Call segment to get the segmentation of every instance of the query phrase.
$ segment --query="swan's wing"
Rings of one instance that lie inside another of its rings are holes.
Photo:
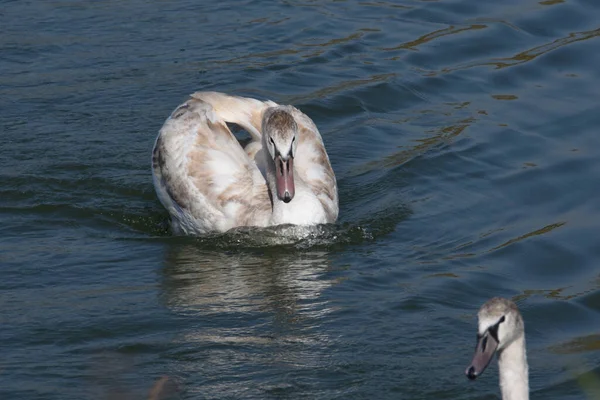
[[[245,129],[252,137],[253,141],[260,143],[262,134],[261,133],[262,118],[264,111],[269,107],[277,106],[277,104],[271,101],[262,101],[250,98],[229,95],[217,92],[195,92],[191,97],[207,103],[211,105],[215,113],[224,121],[230,123],[234,123]]]
[[[251,135],[252,139],[246,146],[245,150],[250,160],[254,162],[266,180],[266,163],[261,139],[262,135],[261,129],[264,111],[269,108],[278,106],[278,104],[270,100],[262,101],[255,99],[229,95],[218,92],[206,92],[197,92],[191,95],[192,98],[197,99],[210,104],[217,115],[226,122],[238,125],[244,129]]]
[[[193,97],[178,107],[165,122],[159,133],[153,152],[153,173],[155,186],[160,200],[185,233],[203,233],[211,231],[225,231],[235,226],[244,225],[267,225],[271,210],[271,204],[265,181],[257,167],[248,157],[221,117],[210,104]]]
[[[331,166],[330,161],[321,136],[314,122],[305,114],[294,107],[289,106],[292,114],[298,126],[298,141],[294,163],[296,168],[296,172],[300,177],[311,189],[316,195],[323,206],[329,222],[335,222],[339,212],[337,184],[335,175]]]

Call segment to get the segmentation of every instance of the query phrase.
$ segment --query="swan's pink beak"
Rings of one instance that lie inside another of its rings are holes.
[[[476,347],[474,356],[470,366],[465,371],[466,376],[472,381],[482,374],[490,362],[498,346],[498,342],[489,332],[485,332],[485,334],[479,337]]]
[[[275,159],[276,171],[276,180],[277,194],[278,198],[288,204],[293,198],[295,193],[295,189],[293,171],[293,158],[290,156],[284,161],[279,154]]]

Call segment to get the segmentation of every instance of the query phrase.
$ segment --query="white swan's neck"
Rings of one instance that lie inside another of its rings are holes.
[[[275,170],[272,159],[267,161],[266,181],[270,191],[273,204],[272,213],[270,221],[270,225],[292,224],[295,225],[312,225],[326,223],[327,217],[319,200],[315,195],[294,171],[296,193],[292,201],[286,203],[278,199],[276,185]]]
[[[295,225],[310,225],[326,223],[327,217],[319,200],[299,177],[295,178],[296,193],[293,199],[289,203],[285,203],[279,199],[278,200],[274,174],[270,171],[267,171],[267,180],[273,203],[272,215],[271,216],[270,225],[292,224]]]
[[[499,353],[498,360],[499,368],[500,384],[503,400],[529,400],[528,368],[525,345],[525,339],[524,335],[517,339]]]

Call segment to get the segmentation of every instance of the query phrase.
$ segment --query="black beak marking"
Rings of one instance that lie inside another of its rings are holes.
[[[475,369],[472,365],[468,370],[467,372],[467,376],[469,380],[475,380],[477,377],[477,373],[476,375]]]

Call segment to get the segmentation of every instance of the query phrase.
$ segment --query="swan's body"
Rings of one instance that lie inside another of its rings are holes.
[[[335,222],[338,214],[338,198],[336,180],[319,131],[310,118],[292,106],[281,106],[271,102],[233,96],[215,92],[197,92],[187,101],[175,109],[161,129],[154,145],[152,161],[153,182],[159,199],[169,212],[173,231],[178,234],[202,234],[210,232],[223,232],[238,226],[268,226],[284,224],[309,225]],[[229,129],[226,123],[234,123],[244,128],[253,138],[244,149]]]
[[[523,319],[516,305],[512,301],[502,298],[493,298],[484,304],[480,309],[478,315],[479,320],[478,341],[473,361],[466,371],[467,377],[473,380],[483,372],[493,357],[494,353],[498,353],[498,359],[501,391],[503,400],[529,400],[528,367],[526,356],[524,325]]]

